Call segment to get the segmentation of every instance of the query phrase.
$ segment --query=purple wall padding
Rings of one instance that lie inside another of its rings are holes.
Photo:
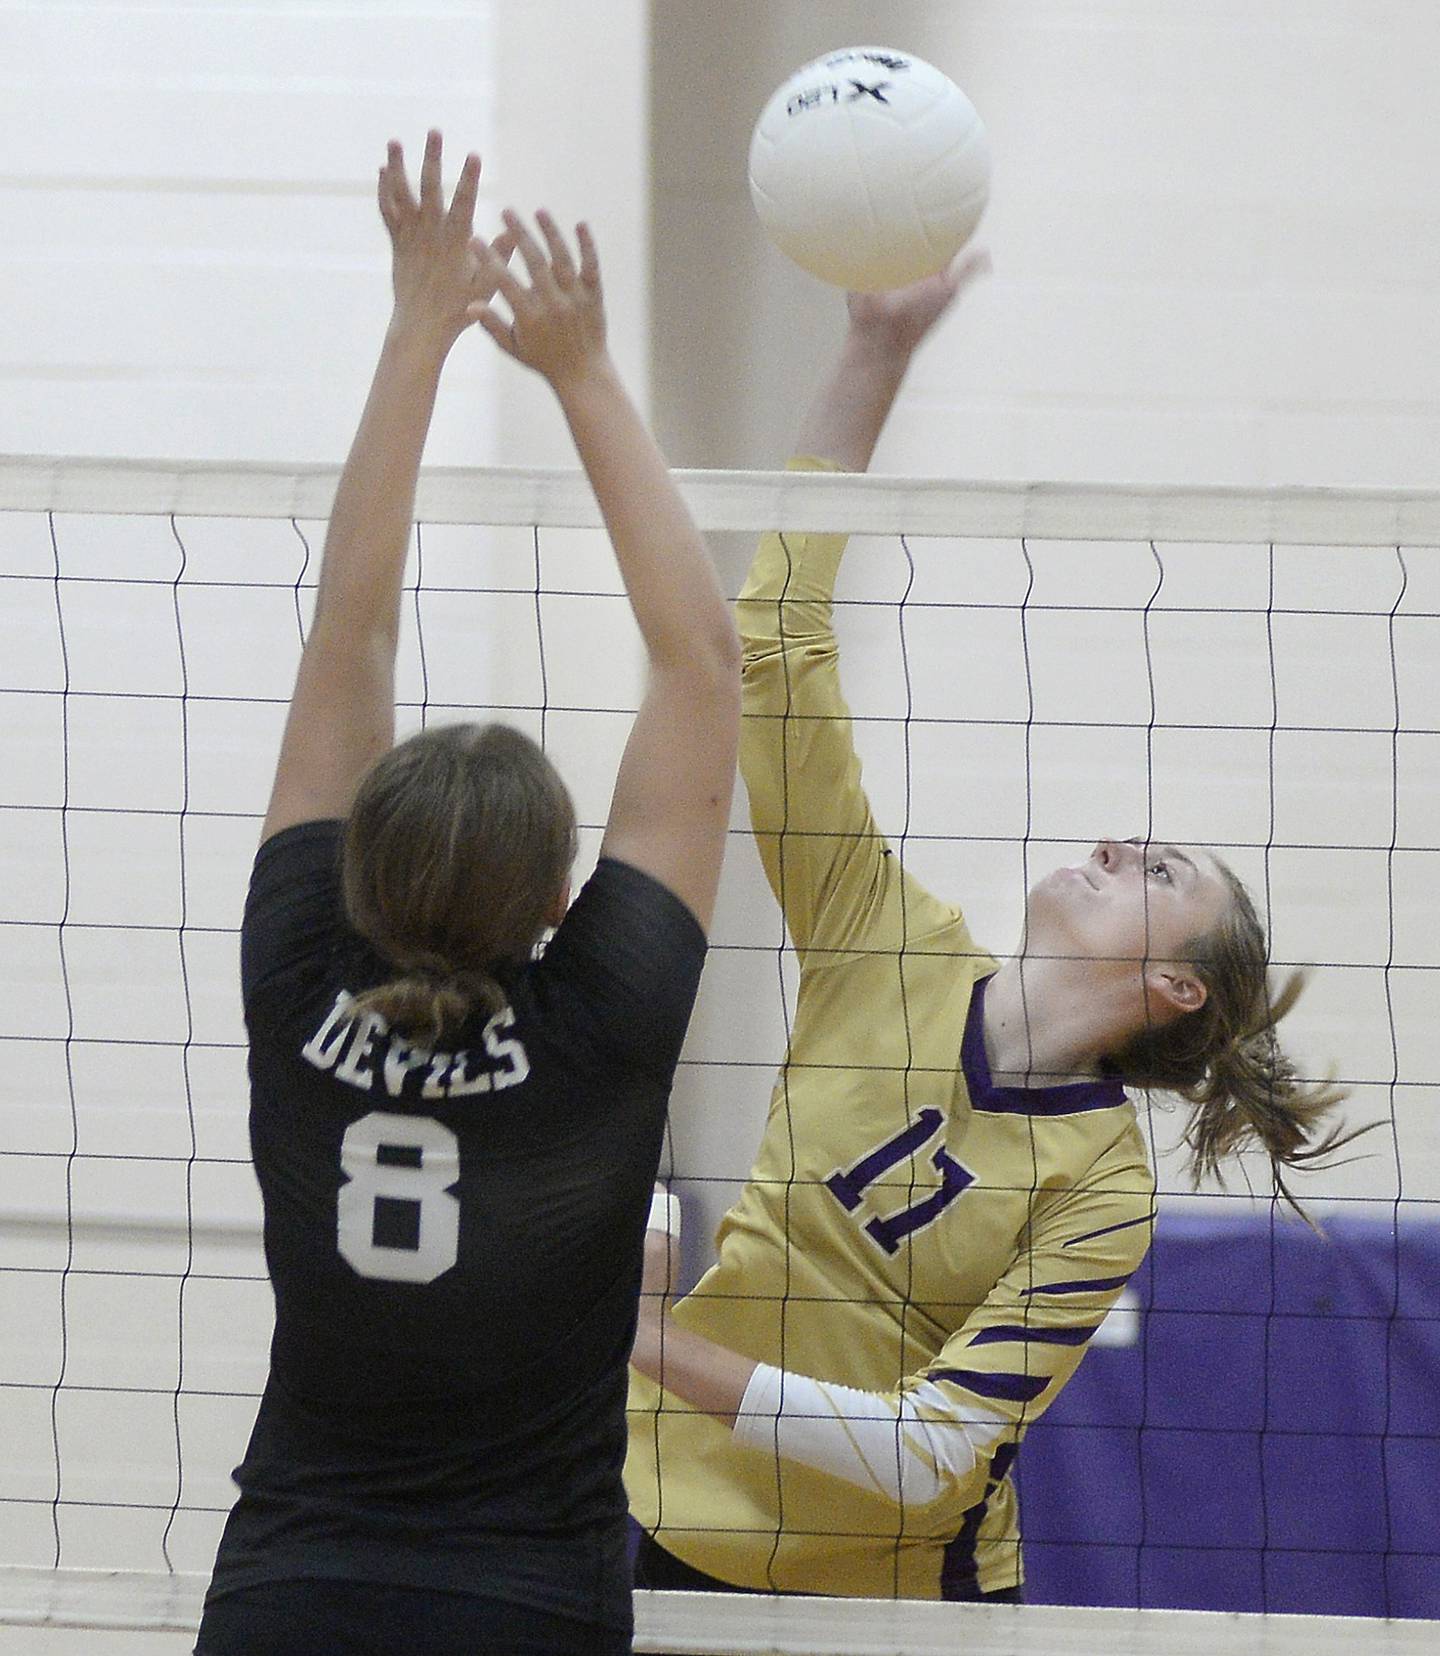
[[[1296,1222],[1265,1216],[1240,1219],[1162,1218],[1152,1252],[1132,1284],[1142,1310],[1134,1343],[1092,1348],[1068,1387],[1027,1438],[1018,1460],[1029,1598],[1031,1602],[1381,1616],[1440,1617],[1440,1222],[1327,1219],[1324,1241]]]

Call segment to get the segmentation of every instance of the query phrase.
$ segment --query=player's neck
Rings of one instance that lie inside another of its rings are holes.
[[[992,1078],[996,1086],[1030,1088],[1092,1082],[1099,1076],[1099,1055],[1113,1046],[1112,1037],[1123,1022],[1117,1010],[1106,1006],[1104,996],[1066,961],[1039,960],[1021,955],[1006,961],[989,981],[985,993],[983,1035]]]

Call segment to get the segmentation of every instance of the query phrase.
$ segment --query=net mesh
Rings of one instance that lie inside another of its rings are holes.
[[[1179,1117],[1147,1114],[1163,1198],[1157,1249],[1074,1382],[1030,1439],[1022,1485],[1031,1593],[1069,1603],[1435,1617],[1440,1443],[1434,1423],[1440,1055],[1432,1008],[1440,959],[1440,497],[1414,494],[969,487],[867,478],[692,474],[683,484],[736,589],[754,532],[776,526],[854,531],[837,607],[847,691],[876,816],[924,885],[964,894],[973,932],[994,945],[1017,934],[1021,896],[1034,875],[1117,830],[1214,845],[1238,868],[1270,917],[1275,964],[1314,970],[1291,1040],[1315,1075],[1337,1066],[1351,1119],[1384,1123],[1349,1161],[1299,1187],[1332,1236],[1326,1276],[1275,1212],[1263,1166],[1192,1198],[1177,1149]],[[245,883],[310,603],[334,472],[10,461],[0,467],[0,705],[7,757],[0,785],[0,1072],[0,1306],[10,1332],[0,1355],[0,1565],[12,1620],[50,1621],[76,1592],[100,1626],[123,1592],[140,1593],[139,1626],[181,1623],[213,1554],[265,1371],[270,1308],[246,1138],[235,942]],[[541,738],[575,791],[582,827],[581,876],[592,861],[640,676],[626,608],[588,491],[568,473],[431,473],[422,481],[398,677],[401,727],[493,713]],[[677,1087],[667,1171],[703,1237],[744,1181],[793,1005],[793,965],[738,814],[706,984]],[[668,1608],[641,1608],[642,1650],[923,1650],[932,1606],[885,1606],[872,1641],[853,1605],[799,1609],[779,1601]],[[1013,1612],[993,1607],[965,1626],[1009,1639]],[[1206,1481],[1229,1491],[1218,1507],[1196,1507]]]

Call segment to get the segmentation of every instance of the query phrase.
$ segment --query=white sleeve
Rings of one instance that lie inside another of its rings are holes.
[[[792,1459],[897,1502],[924,1504],[936,1498],[950,1482],[964,1478],[974,1469],[977,1456],[1008,1428],[1010,1421],[977,1409],[962,1419],[949,1396],[927,1381],[893,1398],[816,1380],[761,1363],[757,1365],[741,1402],[733,1431],[737,1443]]]

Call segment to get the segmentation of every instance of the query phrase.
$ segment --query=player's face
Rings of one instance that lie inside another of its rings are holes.
[[[1188,944],[1215,929],[1231,902],[1231,890],[1215,859],[1203,849],[1135,840],[1101,840],[1085,862],[1056,870],[1032,889],[1027,914],[1028,947],[1047,947],[1103,962],[1180,961],[1186,959]]]

